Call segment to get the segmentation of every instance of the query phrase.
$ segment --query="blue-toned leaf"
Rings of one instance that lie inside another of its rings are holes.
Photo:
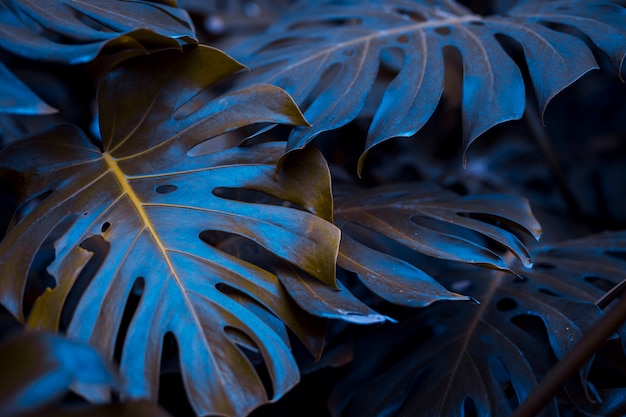
[[[31,115],[36,114],[49,114],[58,111],[43,101],[22,82],[16,77],[0,62],[0,112],[5,113]]]
[[[516,229],[525,231],[538,239],[542,229],[534,217],[527,200],[507,195],[490,195],[460,196],[427,183],[404,183],[362,191],[338,193],[335,214],[335,222],[345,233],[365,242],[375,243],[382,236],[420,253],[440,259],[481,265],[502,270],[510,270],[502,256],[488,247],[490,242],[495,242],[512,253],[528,267],[532,265],[529,254],[525,246],[513,232]],[[351,239],[344,239],[338,264],[354,272],[368,274],[383,266],[387,268],[397,267],[414,269],[416,285],[425,284],[429,276],[404,262],[394,266],[386,260],[387,256],[380,252],[363,248]],[[438,293],[437,286],[432,286],[433,296]],[[448,297],[457,297],[449,292]]]
[[[35,410],[58,399],[69,391],[71,385],[78,382],[111,387],[119,386],[116,376],[98,353],[86,345],[48,333],[23,332],[5,341],[0,346],[0,354],[5,362],[0,377],[0,415],[16,415]]]
[[[540,379],[596,325],[610,305],[602,302],[626,280],[624,255],[626,251],[626,233],[618,232],[597,235],[578,240],[543,246],[532,252],[536,266],[529,270],[519,263],[511,266],[523,279],[514,280],[499,271],[486,272],[462,267],[444,271],[437,277],[447,286],[458,289],[480,301],[480,305],[469,303],[439,303],[422,310],[407,310],[399,325],[379,329],[366,336],[355,345],[365,347],[356,353],[355,363],[369,363],[367,367],[355,368],[334,394],[331,403],[335,415],[364,417],[381,416],[431,415],[444,417],[473,415],[506,416],[524,400]],[[603,386],[594,387],[594,375],[588,373],[589,367],[585,367],[565,387],[566,396],[552,400],[538,416],[570,415],[574,409],[577,415],[618,415],[626,394],[623,386],[606,385],[605,374],[600,381]],[[618,351],[604,354],[602,360],[620,367],[624,360],[624,353]],[[598,402],[589,393],[600,395]],[[620,290],[612,294],[613,298],[619,296]]]
[[[306,121],[285,91],[270,85],[256,85],[215,98],[199,94],[207,87],[242,67],[214,47],[190,47],[183,52],[169,51],[129,60],[107,75],[99,89],[100,121],[104,151],[95,146],[77,127],[66,124],[5,148],[0,155],[0,168],[5,176],[17,175],[22,185],[17,218],[0,245],[0,276],[7,277],[0,281],[0,301],[15,315],[24,320],[23,299],[29,270],[43,242],[54,242],[55,258],[47,270],[56,283],[37,299],[27,319],[28,326],[43,329],[67,328],[67,334],[98,347],[112,360],[117,345],[121,347],[120,369],[129,398],[156,398],[163,342],[171,334],[179,347],[182,376],[191,405],[198,414],[244,415],[260,404],[277,399],[296,383],[300,374],[291,353],[285,324],[300,336],[316,324],[291,302],[275,275],[217,248],[213,235],[225,232],[245,237],[329,285],[334,285],[339,231],[330,221],[332,210],[328,168],[319,152],[304,152],[287,161],[277,177],[275,164],[284,153],[284,143],[271,143],[211,152],[198,146],[227,131],[258,122],[302,124]],[[274,387],[270,398],[255,368],[238,345],[251,345],[261,354]],[[120,329],[123,313],[132,297],[138,304],[123,337]],[[79,393],[91,399],[102,399],[103,392],[80,385]],[[252,197],[237,195],[238,191],[252,193]]]
[[[58,1],[54,0],[6,0],[0,6],[0,47],[29,59],[73,64],[91,61],[106,47],[115,52],[135,50],[134,54],[141,54],[151,50],[170,48],[181,49],[180,44],[195,43],[195,36],[192,22],[186,12],[173,6],[154,1],[97,0],[91,1],[67,0]]]
[[[429,120],[444,91],[444,49],[453,48],[460,52],[463,70],[462,95],[463,141],[466,148],[481,134],[496,124],[522,117],[525,107],[525,87],[521,70],[502,45],[503,39],[511,39],[521,46],[535,91],[542,111],[557,93],[597,66],[592,50],[577,34],[582,33],[620,69],[626,50],[626,10],[616,1],[606,0],[552,1],[532,0],[522,1],[506,13],[484,17],[476,15],[452,0],[425,2],[406,0],[363,1],[344,1],[304,2],[281,19],[265,33],[247,40],[230,52],[252,69],[249,82],[269,82],[285,88],[303,108],[312,128],[295,128],[289,140],[289,149],[300,149],[321,132],[343,126],[359,115],[382,67],[398,72],[382,94],[368,133],[364,152],[392,137],[413,135]],[[364,153],[358,163],[362,168]]]

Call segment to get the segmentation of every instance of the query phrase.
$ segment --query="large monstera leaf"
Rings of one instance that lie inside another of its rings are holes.
[[[539,240],[541,229],[526,200],[518,197],[494,194],[462,196],[428,183],[404,183],[365,190],[336,191],[335,222],[343,231],[338,261],[338,265],[345,269],[356,273],[365,285],[380,296],[397,304],[421,308],[438,300],[468,299],[447,290],[430,275],[414,265],[433,263],[431,258],[474,264],[505,271],[511,271],[501,254],[493,250],[495,244],[515,255],[527,268],[532,265],[530,255],[522,241],[515,235],[522,230]],[[401,252],[415,260],[412,264],[394,255]],[[421,260],[417,255],[428,255]]]
[[[524,400],[550,368],[579,342],[602,317],[620,291],[609,291],[626,282],[624,255],[626,251],[626,235],[622,232],[598,235],[554,245],[545,245],[532,252],[536,267],[529,269],[511,265],[523,279],[512,279],[498,271],[487,274],[465,268],[449,270],[439,277],[445,285],[465,287],[464,292],[478,299],[481,304],[461,303],[441,303],[420,311],[408,311],[400,325],[368,335],[367,350],[359,353],[355,359],[373,364],[368,368],[358,368],[341,386],[333,400],[334,415],[351,416],[389,416],[422,415],[452,416],[475,415],[506,416]],[[565,390],[542,411],[541,416],[584,415],[623,416],[624,400],[623,377],[613,387],[605,382],[595,388],[592,374],[586,366],[566,385]],[[618,370],[624,362],[624,350],[617,348],[603,353],[604,369]],[[355,390],[354,381],[369,381]]]
[[[252,69],[250,82],[269,82],[285,88],[303,108],[312,128],[298,128],[291,134],[289,149],[301,148],[319,133],[345,125],[359,115],[382,67],[397,73],[385,88],[369,128],[365,152],[390,137],[410,137],[427,122],[438,104],[444,89],[444,50],[450,46],[461,53],[463,70],[462,96],[463,139],[466,146],[486,130],[499,123],[521,117],[525,108],[525,86],[520,68],[503,47],[502,40],[509,39],[520,45],[542,110],[557,93],[597,66],[592,50],[580,37],[581,32],[620,69],[626,48],[626,10],[615,1],[597,0],[521,1],[507,13],[485,17],[474,14],[453,0],[424,1],[398,0],[370,1],[345,1],[303,2],[266,32],[239,45],[231,53]]]
[[[181,44],[196,43],[193,23],[185,11],[176,7],[175,1],[138,1],[104,0],[90,1],[62,0],[24,1],[4,0],[0,3],[0,47],[20,56],[39,61],[75,64],[91,61],[105,49],[118,55],[117,59],[123,59],[131,56],[168,48],[181,49]],[[25,85],[20,82],[16,83],[12,74],[0,63],[0,70],[3,74],[0,84],[2,95],[0,111],[21,114],[46,114],[53,110],[43,102]]]
[[[243,236],[330,286],[335,286],[335,264],[339,242],[339,230],[330,222],[332,214],[329,171],[319,152],[306,152],[298,156],[276,177],[275,163],[284,154],[284,142],[214,152],[206,148],[207,140],[239,127],[258,122],[301,124],[306,122],[286,92],[272,85],[257,85],[210,100],[202,90],[243,67],[221,52],[210,47],[188,47],[184,52],[170,51],[129,60],[106,77],[98,92],[103,152],[77,128],[67,124],[7,147],[0,156],[2,173],[19,177],[22,194],[14,223],[0,246],[0,301],[17,317],[24,320],[23,299],[28,275],[38,251],[45,242],[54,241],[55,258],[47,270],[56,282],[38,298],[26,319],[29,327],[66,331],[68,335],[96,346],[111,360],[118,345],[121,349],[120,368],[129,396],[156,398],[163,341],[170,334],[179,346],[182,377],[193,409],[199,414],[243,415],[261,403],[278,398],[298,381],[298,369],[290,352],[285,323],[314,351],[319,341],[313,340],[316,319],[295,308],[275,275],[216,248],[210,236],[222,232]],[[258,350],[271,377],[273,395],[270,399],[259,376],[238,344]],[[233,191],[245,189],[272,199],[270,205],[235,199]],[[85,397],[96,400],[106,394],[82,385],[76,388]],[[134,315],[125,330],[120,325],[125,309]]]

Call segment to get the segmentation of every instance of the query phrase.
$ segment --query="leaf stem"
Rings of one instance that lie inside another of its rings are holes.
[[[584,336],[572,351],[571,351],[549,371],[545,377],[530,393],[520,406],[514,410],[510,417],[527,417],[534,416],[543,409],[546,405],[583,364],[589,360],[598,349],[626,320],[626,297],[622,297],[614,309],[604,316],[593,328],[590,333]]]

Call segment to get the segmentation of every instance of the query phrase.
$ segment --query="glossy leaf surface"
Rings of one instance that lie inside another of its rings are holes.
[[[86,62],[95,58],[103,48],[107,47],[116,52],[134,49],[141,53],[151,50],[166,48],[180,48],[180,43],[195,43],[193,24],[186,12],[171,5],[156,1],[98,0],[94,1],[62,0],[21,1],[7,0],[0,5],[0,47],[19,55],[30,59],[74,64]]]
[[[332,210],[328,168],[318,152],[305,152],[286,164],[277,179],[274,164],[284,152],[284,142],[213,152],[203,147],[207,140],[234,129],[257,122],[301,124],[306,122],[287,94],[274,86],[258,85],[212,99],[199,92],[242,67],[220,51],[207,47],[191,47],[183,52],[169,51],[128,61],[107,76],[99,90],[100,120],[104,152],[95,147],[79,129],[68,124],[8,147],[0,155],[3,174],[17,175],[23,185],[17,218],[0,246],[0,273],[13,279],[1,281],[1,302],[20,319],[24,318],[22,302],[29,269],[41,245],[53,235],[55,258],[47,270],[57,283],[37,300],[28,318],[28,326],[43,329],[67,328],[67,334],[98,347],[112,360],[117,345],[121,347],[120,369],[129,397],[156,398],[163,339],[172,334],[178,345],[182,376],[192,408],[199,414],[244,415],[261,403],[278,398],[298,381],[298,369],[291,355],[284,323],[306,342],[314,322],[289,300],[275,275],[216,248],[209,236],[219,231],[243,236],[327,284],[333,286],[340,231],[330,222]],[[274,387],[270,399],[258,374],[238,344],[251,344],[260,352]],[[273,199],[271,203],[235,199],[231,190],[250,190]],[[124,337],[119,329],[122,315],[132,297],[138,302]],[[78,392],[90,399],[99,399],[103,393],[81,385]],[[36,203],[25,203],[38,196],[44,196]],[[304,209],[286,207],[294,204]]]
[[[122,60],[133,56],[165,49],[180,49],[182,44],[196,43],[193,23],[185,11],[176,7],[174,2],[140,1],[103,0],[91,1],[65,0],[21,1],[5,0],[0,3],[0,47],[29,60],[69,64],[77,64],[92,61],[104,50],[116,56],[115,60]],[[47,114],[55,111],[47,105],[0,63],[0,90],[1,96],[0,111],[18,114]]]
[[[523,279],[514,280],[497,271],[486,274],[464,268],[449,270],[441,278],[446,285],[465,288],[464,292],[481,301],[480,305],[465,303],[440,303],[419,312],[409,311],[401,325],[367,336],[371,341],[366,352],[359,352],[360,360],[370,361],[371,367],[358,369],[337,393],[333,401],[336,415],[348,416],[411,415],[463,416],[473,412],[477,415],[510,415],[557,360],[562,358],[598,322],[607,306],[597,302],[611,289],[626,281],[623,256],[626,251],[626,237],[623,232],[601,235],[555,245],[547,245],[532,252],[537,265],[532,269],[513,266]],[[623,389],[610,387],[596,390],[586,367],[567,386],[570,404],[593,415],[618,415],[625,393]],[[554,400],[540,415],[545,416],[570,415]],[[618,352],[612,356],[616,367],[623,362],[625,354]],[[368,382],[355,391],[356,380]]]
[[[412,306],[425,306],[437,300],[464,299],[459,295],[448,291],[425,272],[395,256],[388,242],[395,242],[413,251],[440,259],[481,265],[496,269],[508,271],[509,267],[501,256],[488,247],[491,243],[498,243],[523,261],[526,266],[531,266],[530,256],[522,241],[509,228],[526,231],[538,239],[541,232],[540,226],[534,217],[527,202],[523,199],[505,195],[489,195],[461,196],[426,183],[406,183],[337,195],[337,206],[335,212],[335,222],[343,231],[338,262],[341,267],[357,273],[365,285],[384,298],[398,304]]]
[[[298,128],[291,134],[289,149],[301,148],[321,132],[343,126],[358,116],[382,68],[397,73],[385,88],[369,129],[365,151],[392,137],[413,135],[429,120],[444,91],[444,49],[457,49],[462,58],[462,110],[464,143],[466,147],[481,134],[496,124],[521,117],[525,108],[525,85],[519,66],[502,46],[511,40],[521,46],[541,109],[560,91],[597,66],[592,49],[576,35],[581,32],[620,69],[626,48],[626,10],[615,1],[521,1],[507,13],[484,17],[474,14],[456,2],[449,0],[426,2],[403,0],[367,1],[345,1],[304,2],[263,34],[245,41],[231,52],[252,70],[250,80],[268,82],[284,87],[303,108],[312,128]]]

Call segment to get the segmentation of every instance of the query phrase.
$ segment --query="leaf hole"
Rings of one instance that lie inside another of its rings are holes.
[[[120,364],[122,359],[124,343],[129,327],[138,307],[145,289],[145,279],[142,277],[137,277],[134,281],[132,286],[129,291],[122,315],[115,342],[114,353],[113,359],[115,363]]]
[[[321,40],[320,38],[312,37],[300,37],[295,36],[291,37],[287,37],[273,41],[263,46],[255,52],[258,55],[263,54],[268,52],[272,52],[294,48],[294,50],[303,49],[307,48],[309,44],[315,43]]]
[[[496,307],[499,311],[506,312],[511,311],[517,308],[518,306],[517,302],[511,298],[507,297],[502,299],[497,302]]]
[[[110,222],[104,222],[101,227],[101,232],[104,233],[110,228],[111,224]]]
[[[269,205],[281,207],[287,207],[303,211],[307,211],[303,207],[295,203],[283,200],[266,192],[256,190],[230,187],[217,187],[213,189],[212,193],[217,197],[239,202]]]
[[[333,18],[328,18],[320,20],[314,20],[296,23],[288,26],[288,31],[298,30],[302,31],[309,30],[309,33],[315,33],[316,30],[349,26],[358,26],[363,24],[363,20],[355,17],[337,17]]]
[[[555,265],[550,263],[544,262],[538,262],[534,264],[533,269],[538,270],[553,270],[557,267]]]
[[[549,355],[551,362],[556,362],[556,355],[554,354],[546,326],[544,320],[539,316],[532,314],[519,314],[512,318],[511,322],[517,327],[533,338],[540,345],[536,348],[543,350],[548,357]]]
[[[94,235],[83,241],[80,245],[81,248],[93,253],[92,257],[87,262],[80,272],[67,296],[61,311],[59,326],[60,332],[65,332],[84,293],[91,282],[106,259],[110,249],[110,244],[99,235]]]
[[[514,409],[519,406],[519,400],[512,381],[510,373],[508,369],[500,359],[494,357],[490,357],[488,362],[492,373],[494,377],[499,384],[511,408]]]
[[[403,44],[407,44],[409,41],[409,37],[405,34],[398,36],[396,39],[398,43]]]
[[[471,24],[469,25],[478,26],[485,26],[485,23],[482,21],[477,20],[475,21],[468,22]]]
[[[158,387],[158,403],[172,415],[191,416],[195,415],[189,401],[180,370],[180,364],[179,347],[176,339],[173,333],[168,331],[163,338],[160,365],[160,373]]]
[[[540,293],[545,294],[552,297],[560,297],[558,294],[548,289],[544,288],[540,288],[539,291]]]
[[[464,417],[478,417],[478,411],[475,403],[473,399],[469,397],[466,397],[463,402],[463,407],[461,416]]]
[[[427,18],[421,13],[414,10],[402,8],[396,8],[395,7],[394,12],[403,18],[409,20],[413,21],[418,23],[427,21]]]
[[[433,30],[438,34],[443,36],[447,36],[451,34],[452,32],[450,28],[448,27],[438,27]]]
[[[169,184],[163,184],[165,185],[160,185],[156,187],[155,191],[160,194],[168,194],[173,192],[177,190],[179,188],[175,185]]]
[[[592,285],[597,288],[605,292],[609,291],[615,287],[616,283],[613,282],[604,278],[596,276],[586,276],[585,275],[584,280]]]
[[[68,215],[59,222],[46,237],[38,249],[28,270],[22,303],[23,310],[26,317],[29,315],[35,301],[40,296],[44,293],[47,288],[55,288],[57,284],[55,277],[48,273],[47,267],[54,261],[56,254],[54,243],[60,237],[67,233],[77,219],[77,215]]]

